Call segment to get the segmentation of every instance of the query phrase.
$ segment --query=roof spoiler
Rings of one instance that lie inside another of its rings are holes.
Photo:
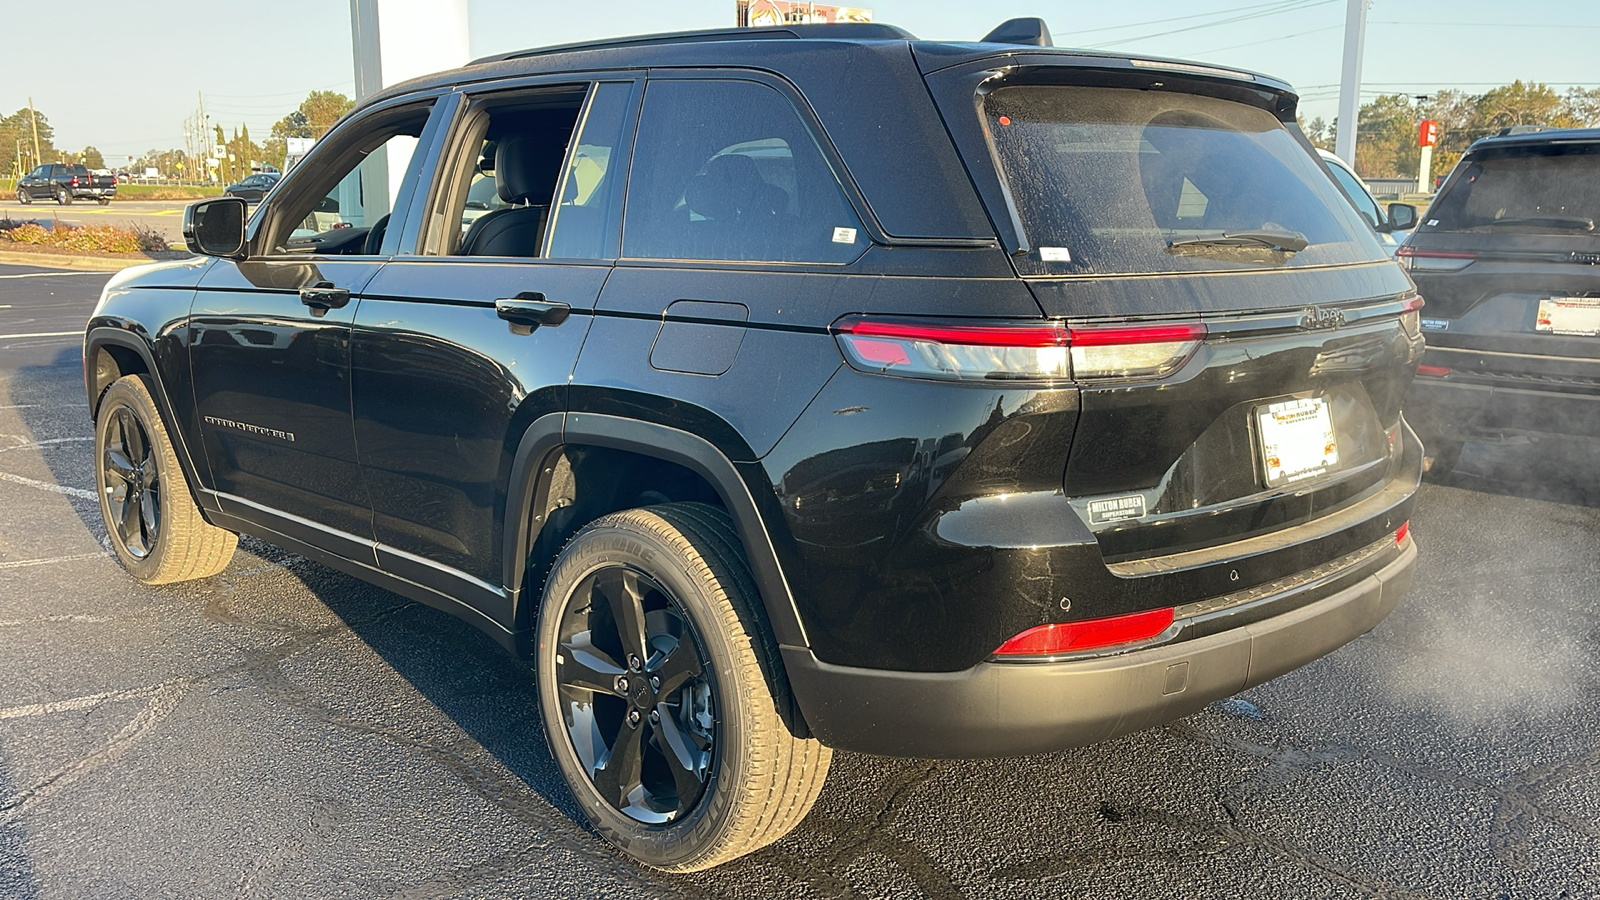
[[[982,43],[995,43],[1029,45],[1045,47],[1053,47],[1052,37],[1046,24],[1040,17],[1022,17],[1007,20],[994,29],[982,39]]]

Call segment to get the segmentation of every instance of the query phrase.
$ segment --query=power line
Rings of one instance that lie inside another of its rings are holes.
[[[1279,3],[1267,11],[1244,15],[1157,33],[1122,39],[1100,44],[1091,45],[1089,49],[1100,49],[1219,26],[1257,19],[1309,9],[1335,2],[1337,0],[1288,0],[1288,2]]]
[[[1077,29],[1072,32],[1073,35],[1085,34],[1153,25],[1165,25],[1173,22],[1224,15],[1239,12],[1264,9],[1281,5],[1285,0],[1273,0],[1270,2],[1181,16],[1167,17],[1159,19],[1086,29]]]
[[[1308,35],[1320,33],[1343,28],[1343,23],[1330,26],[1276,37],[1223,47],[1186,53],[1189,57],[1198,58],[1208,54],[1262,44],[1283,41]]]

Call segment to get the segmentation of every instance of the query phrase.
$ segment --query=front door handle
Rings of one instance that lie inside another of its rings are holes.
[[[538,292],[523,292],[514,297],[497,299],[495,305],[497,315],[511,324],[512,332],[527,335],[540,326],[558,326],[569,317],[571,309],[568,304],[546,300],[545,295]]]
[[[300,289],[299,294],[302,303],[310,308],[314,318],[323,316],[331,309],[340,309],[349,303],[350,292],[346,289],[336,287],[330,282],[323,281],[311,287]]]

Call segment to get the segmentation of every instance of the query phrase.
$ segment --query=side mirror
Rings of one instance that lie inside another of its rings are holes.
[[[245,241],[246,201],[232,196],[200,201],[185,208],[182,229],[188,250],[202,255],[234,259],[242,258]]]
[[[1414,205],[1402,203],[1393,203],[1388,207],[1389,231],[1407,231],[1415,228],[1418,222],[1418,211]]]

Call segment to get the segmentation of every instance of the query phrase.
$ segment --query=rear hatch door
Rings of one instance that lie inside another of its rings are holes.
[[[1452,377],[1519,383],[1548,390],[1600,392],[1600,139],[1486,143],[1467,154],[1400,254],[1427,303],[1422,323],[1429,342],[1428,365],[1451,369]]]
[[[1066,67],[1043,55],[1034,66],[1017,59],[954,67],[929,75],[930,86],[1017,265],[1045,312],[1083,330],[1202,324],[1204,340],[1180,347],[1166,366],[1130,376],[1121,373],[1162,345],[1107,350],[1073,347],[1073,379],[1083,385],[1080,420],[1064,476],[1067,499],[1096,535],[1107,562],[1155,572],[1167,561],[1215,559],[1192,552],[1324,520],[1380,494],[1399,476],[1400,406],[1421,351],[1411,284],[1283,118],[1293,121],[1294,98],[1284,87],[1247,77],[1212,77],[1130,61],[1070,58]]]

